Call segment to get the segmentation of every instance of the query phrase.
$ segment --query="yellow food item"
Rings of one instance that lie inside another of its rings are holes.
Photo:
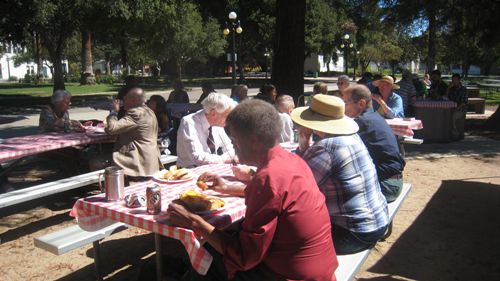
[[[178,169],[177,166],[174,165],[169,168],[169,170],[163,175],[163,179],[170,180],[177,180],[186,179],[190,177],[189,172],[189,170],[185,168]]]
[[[200,212],[211,211],[219,209],[223,207],[226,203],[221,199],[216,197],[204,195],[193,190],[188,190],[180,195],[180,199],[184,202],[189,210],[193,212]]]
[[[204,190],[208,189],[208,185],[203,181],[200,180],[196,182],[197,186],[203,190]]]

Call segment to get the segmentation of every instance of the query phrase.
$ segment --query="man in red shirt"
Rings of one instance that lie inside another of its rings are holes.
[[[216,251],[212,265],[204,279],[213,280],[335,280],[334,272],[338,265],[332,240],[330,220],[323,195],[320,191],[308,166],[301,158],[282,149],[278,142],[282,127],[278,113],[270,104],[255,99],[242,102],[229,115],[226,120],[235,148],[236,153],[241,163],[256,166],[257,170],[244,191],[228,185],[216,174],[205,174],[200,177],[213,183],[212,188],[217,191],[232,194],[244,193],[247,207],[245,217],[236,236],[215,228],[198,215],[189,212],[183,206],[173,203],[169,206],[170,222],[176,225],[192,229],[198,234],[203,236]]]

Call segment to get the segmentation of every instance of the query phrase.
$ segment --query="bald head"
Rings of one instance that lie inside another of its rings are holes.
[[[342,98],[345,103],[345,112],[348,117],[354,118],[358,116],[368,108],[372,108],[372,98],[370,90],[364,85],[360,84],[355,84],[345,89]]]
[[[126,110],[144,105],[146,100],[146,97],[144,92],[143,89],[136,87],[129,89],[124,98],[124,109]]]

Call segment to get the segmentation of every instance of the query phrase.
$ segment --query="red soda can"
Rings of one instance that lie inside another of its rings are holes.
[[[161,196],[160,187],[157,185],[153,185],[155,186],[151,186],[147,187],[146,191],[147,211],[148,214],[156,215],[156,214],[160,213],[161,209]]]

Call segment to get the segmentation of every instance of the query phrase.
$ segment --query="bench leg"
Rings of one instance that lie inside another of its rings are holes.
[[[94,261],[94,265],[96,276],[96,280],[101,281],[103,280],[102,277],[100,269],[101,267],[100,250],[100,246],[99,241],[94,241],[93,243]]]

